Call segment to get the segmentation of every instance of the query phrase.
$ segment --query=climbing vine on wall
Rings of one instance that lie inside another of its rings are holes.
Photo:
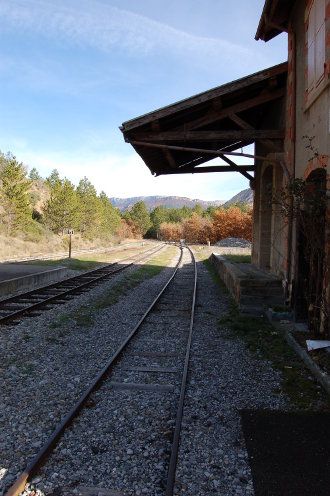
[[[299,255],[304,258],[304,271],[300,271],[295,291],[302,293],[306,303],[309,328],[315,336],[320,335],[329,336],[329,300],[326,284],[329,268],[325,246],[327,206],[326,183],[326,170],[317,168],[306,180],[299,178],[290,179],[287,185],[279,191],[273,193],[272,202],[278,206],[281,214],[288,225],[295,225],[297,229],[297,239]],[[300,270],[303,265],[300,260]]]

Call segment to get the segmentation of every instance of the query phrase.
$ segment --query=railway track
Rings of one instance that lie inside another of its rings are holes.
[[[173,273],[137,324],[107,362],[24,471],[6,493],[6,496],[17,496],[24,489],[26,482],[42,468],[44,474],[53,474],[66,469],[60,452],[71,453],[75,452],[74,444],[85,451],[91,448],[94,454],[89,463],[95,463],[88,469],[99,473],[103,460],[106,467],[112,467],[112,472],[100,475],[104,485],[117,487],[95,488],[95,494],[111,494],[125,495],[141,494],[131,487],[127,479],[120,485],[112,476],[117,469],[129,473],[131,461],[127,461],[127,467],[123,466],[125,458],[119,451],[117,440],[128,456],[137,456],[136,467],[145,464],[145,443],[150,439],[150,453],[154,453],[143,472],[143,494],[173,496],[186,384],[189,365],[189,359],[192,335],[197,282],[196,264],[191,249],[181,248],[180,258]],[[90,487],[77,486],[76,482],[70,483],[69,476],[63,475],[68,487],[58,494],[71,494],[73,490],[80,495],[94,494]],[[69,462],[78,472],[82,458],[76,455]],[[103,422],[112,428],[107,429],[107,437],[102,428]],[[84,429],[87,424],[91,430],[85,437]],[[121,424],[128,423],[117,429],[118,415]],[[98,413],[96,419],[93,411],[96,404]],[[102,444],[103,450],[97,444],[98,438]],[[147,424],[151,429],[144,429]],[[60,439],[61,448],[57,446]]]
[[[0,263],[13,264],[22,263],[37,262],[41,260],[47,261],[48,260],[55,260],[68,258],[68,251],[63,251],[61,252],[35,255],[35,256],[20,258],[1,258]],[[129,250],[141,244],[140,240],[139,242],[133,243],[125,243],[118,245],[113,246],[109,248],[89,249],[78,249],[72,250],[72,257],[79,255],[92,255],[96,254],[107,253],[115,251],[124,251]]]
[[[113,263],[105,265],[97,269],[85,272],[76,276],[26,292],[4,299],[0,301],[0,325],[11,323],[18,323],[22,317],[39,315],[41,311],[47,310],[56,304],[63,304],[76,295],[81,294],[114,275],[130,267],[135,263],[142,261],[158,252],[164,245],[160,247],[154,248],[147,250],[135,257],[131,257],[123,260],[119,263]]]

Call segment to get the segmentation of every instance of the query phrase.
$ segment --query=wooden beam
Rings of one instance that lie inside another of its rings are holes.
[[[232,152],[224,151],[194,148],[192,147],[185,147],[172,145],[151,143],[131,140],[129,144],[142,147],[151,148],[166,149],[187,152],[197,153],[201,155],[210,155],[216,157],[221,157],[225,155],[229,155],[238,156],[257,159],[272,163],[280,163],[279,159],[266,157],[262,156],[243,153]]]
[[[216,97],[218,98],[214,98],[213,102],[212,100],[212,105],[215,110],[218,111],[222,109],[223,107],[223,105],[221,97]]]
[[[225,172],[241,172],[254,171],[254,166],[250,165],[238,166],[238,169],[231,166],[220,165],[218,166],[211,166],[192,168],[194,167],[182,167],[177,169],[176,171],[168,169],[168,171],[164,172],[158,172],[156,175],[183,174],[187,174],[190,173],[194,174],[199,173]],[[250,176],[252,179],[254,177]]]
[[[229,118],[240,127],[243,129],[247,130],[249,129],[253,129],[253,126],[248,123],[240,117],[235,114],[230,114]],[[267,149],[273,152],[275,152],[279,151],[278,148],[275,143],[267,139],[265,140],[260,140],[260,143],[264,145]],[[284,138],[285,137],[281,138],[284,139]]]
[[[149,132],[145,132],[133,133],[132,138],[140,141],[145,140],[149,142],[194,142],[233,141],[233,140],[237,141],[248,140],[252,141],[268,139],[275,139],[280,140],[284,139],[284,130],[257,130],[252,128],[250,129],[234,130],[214,131],[210,130],[206,131],[166,131],[157,133]]]
[[[224,146],[226,147],[221,147],[217,150],[225,152],[230,152],[249,145],[253,143],[254,142],[248,141],[241,141],[234,144],[228,145]],[[179,165],[179,167],[192,165],[194,167],[214,159],[214,157],[210,156],[202,156],[194,159],[192,159],[185,164],[181,165]]]
[[[227,157],[225,156],[220,157],[232,167],[239,172],[245,177],[250,180],[252,180],[255,178],[249,174],[239,166]],[[254,169],[254,166],[253,167]]]
[[[233,113],[228,116],[228,117],[241,128],[246,130],[250,129],[254,129],[254,127],[250,124],[248,123],[236,114],[234,113]]]
[[[256,97],[248,99],[218,111],[212,110],[205,114],[207,115],[189,122],[186,125],[187,130],[192,130],[200,128],[204,126],[220,120],[227,117],[232,114],[246,110],[259,105],[273,101],[280,98],[284,96],[285,92],[285,88],[281,88],[274,91],[268,91],[259,95]],[[179,129],[177,128],[172,130]]]
[[[162,153],[164,154],[171,168],[176,169],[176,163],[172,154],[169,149],[164,149]],[[159,120],[155,120],[157,121],[152,122],[151,126],[152,130],[158,133],[162,132],[161,131]]]

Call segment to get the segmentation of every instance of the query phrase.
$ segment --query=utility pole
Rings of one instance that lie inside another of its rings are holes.
[[[69,259],[71,259],[72,243],[72,234],[74,234],[74,230],[72,229],[68,229],[68,231],[67,231],[70,237],[69,242]]]

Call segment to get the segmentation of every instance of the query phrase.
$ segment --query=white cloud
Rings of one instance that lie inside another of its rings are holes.
[[[83,0],[70,0],[66,3],[40,0],[13,0],[0,6],[0,15],[17,29],[30,29],[36,32],[55,37],[59,36],[78,44],[87,45],[106,51],[113,50],[124,51],[136,55],[143,55],[155,53],[170,52],[181,57],[183,53],[198,63],[210,64],[212,60],[222,63],[229,61],[234,56],[240,56],[240,64],[255,60],[255,53],[243,46],[219,39],[196,36],[174,28],[141,15],[117,8],[99,1]]]

